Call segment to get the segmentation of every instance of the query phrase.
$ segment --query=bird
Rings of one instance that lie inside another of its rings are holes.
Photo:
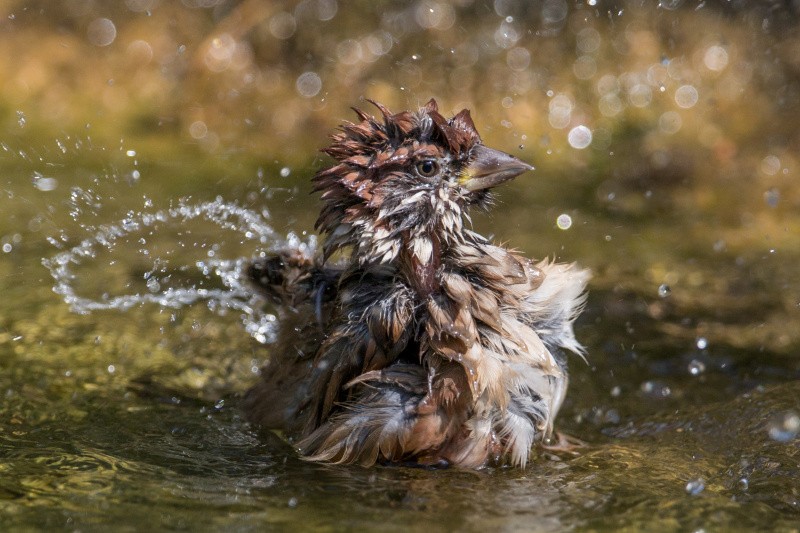
[[[496,187],[534,168],[516,157],[485,146],[467,109],[446,119],[434,98],[417,111],[394,112],[371,99],[379,118],[354,107],[358,121],[344,121],[324,150],[334,163],[316,173],[312,182],[322,204],[315,228],[322,237],[321,251],[289,245],[252,260],[244,273],[252,286],[276,307],[279,326],[276,342],[256,384],[243,395],[244,412],[249,423],[281,432],[308,461],[366,466],[393,464],[474,469],[498,466],[526,467],[537,444],[552,438],[554,421],[567,391],[566,351],[585,358],[585,351],[574,335],[573,324],[585,305],[589,270],[549,259],[534,261],[475,232],[471,221],[470,210],[491,208]]]

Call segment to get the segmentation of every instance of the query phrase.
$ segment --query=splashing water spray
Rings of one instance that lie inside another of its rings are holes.
[[[166,287],[156,278],[145,273],[148,291],[114,296],[104,294],[98,299],[79,295],[74,285],[77,278],[74,269],[96,258],[101,250],[112,251],[122,239],[160,224],[183,224],[192,220],[210,221],[223,229],[233,231],[268,251],[291,248],[312,256],[317,243],[313,235],[304,241],[291,232],[286,238],[280,237],[266,221],[267,213],[261,213],[219,199],[194,205],[181,200],[176,206],[157,211],[132,214],[115,223],[97,227],[92,235],[75,246],[42,261],[55,280],[53,288],[76,313],[86,314],[100,310],[124,311],[138,305],[149,304],[174,309],[205,302],[211,310],[221,315],[227,314],[230,310],[241,312],[241,319],[246,331],[259,342],[268,343],[274,340],[276,316],[263,310],[263,300],[251,289],[247,287],[242,273],[249,258],[221,259],[212,257],[196,261],[193,266],[205,279],[218,279],[223,288],[181,287]],[[154,258],[154,266],[158,266],[159,258]],[[54,238],[52,244],[58,245]]]

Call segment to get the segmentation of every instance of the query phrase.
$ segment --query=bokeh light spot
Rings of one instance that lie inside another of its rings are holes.
[[[97,18],[90,23],[87,28],[87,37],[90,43],[101,47],[110,45],[115,40],[117,33],[115,25],[110,19],[104,18]]]
[[[305,72],[298,77],[296,83],[296,89],[301,96],[308,98],[315,96],[319,93],[322,87],[322,81],[318,74],[308,71],[310,72]]]
[[[690,108],[697,104],[699,97],[697,89],[691,85],[683,85],[676,90],[675,96],[675,100],[678,106],[685,109]]]
[[[716,71],[722,71],[727,65],[729,60],[727,51],[724,47],[717,45],[713,45],[707,49],[703,60],[705,65],[709,70]]]
[[[592,133],[590,129],[582,124],[571,129],[568,135],[568,142],[573,148],[580,149],[584,149],[590,145],[592,141]]]

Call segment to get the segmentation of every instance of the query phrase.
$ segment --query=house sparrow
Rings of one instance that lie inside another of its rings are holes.
[[[582,355],[584,350],[574,337],[572,323],[583,307],[589,272],[574,265],[527,259],[516,252],[495,244],[470,229],[469,208],[490,206],[492,188],[534,168],[513,156],[484,146],[467,109],[446,120],[433,99],[417,112],[393,113],[375,101],[381,120],[355,108],[359,122],[343,124],[324,151],[337,163],[313,177],[315,190],[321,193],[322,208],[315,226],[324,237],[321,255],[290,248],[253,261],[246,272],[253,285],[278,306],[281,323],[278,340],[258,382],[244,397],[245,411],[250,422],[285,432],[306,459],[333,463],[449,465],[471,468],[507,464],[525,467],[534,444],[550,436],[568,384],[563,349]]]

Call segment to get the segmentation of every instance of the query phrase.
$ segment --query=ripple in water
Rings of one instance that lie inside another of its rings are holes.
[[[105,251],[113,253],[116,247],[144,232],[152,234],[162,225],[170,229],[178,229],[193,220],[210,222],[241,237],[242,244],[247,241],[257,243],[260,249],[267,251],[292,248],[313,256],[317,244],[314,235],[304,241],[294,234],[280,237],[267,222],[267,212],[260,213],[219,199],[194,205],[181,200],[176,206],[152,212],[131,213],[115,223],[91,227],[95,232],[76,245],[42,261],[54,279],[53,289],[77,313],[86,314],[100,310],[125,311],[135,306],[153,304],[166,308],[179,308],[203,302],[214,312],[224,315],[231,311],[241,312],[241,319],[246,331],[260,343],[273,342],[276,317],[263,309],[264,300],[248,287],[243,274],[248,258],[223,259],[215,257],[213,251],[207,253],[210,257],[195,261],[193,265],[184,265],[179,269],[185,273],[192,269],[205,280],[219,282],[220,288],[204,288],[195,283],[185,287],[170,286],[171,276],[156,277],[154,273],[164,269],[159,266],[168,263],[167,258],[146,249],[138,250],[152,261],[153,269],[144,274],[147,291],[115,295],[103,294],[98,297],[80,295],[76,285],[82,278],[74,271],[96,259],[99,253]],[[58,247],[64,246],[56,239],[51,238],[51,243]],[[137,242],[143,245],[146,241],[142,236]]]

